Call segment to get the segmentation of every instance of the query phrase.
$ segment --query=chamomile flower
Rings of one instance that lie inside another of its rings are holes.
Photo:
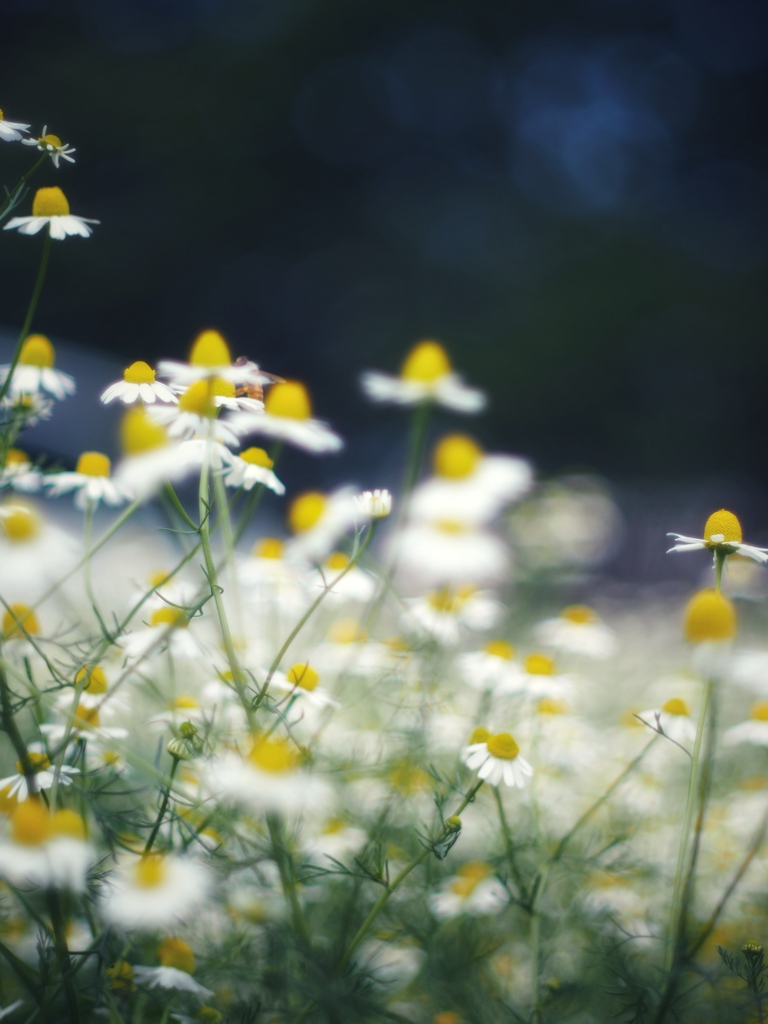
[[[486,862],[474,861],[465,864],[434,893],[429,896],[430,909],[438,920],[448,920],[463,914],[474,916],[496,915],[509,904],[508,895],[504,887],[495,876],[492,866]]]
[[[85,890],[85,880],[88,867],[95,858],[93,849],[87,841],[84,821],[75,811],[62,809],[52,814],[41,801],[34,799],[20,804],[12,814],[10,835],[0,842],[0,874],[13,884],[19,886],[36,885],[79,892]]]
[[[404,625],[431,636],[441,642],[451,644],[459,641],[463,627],[472,631],[482,631],[492,628],[499,620],[503,612],[503,607],[498,600],[489,593],[469,585],[454,587],[445,587],[428,593],[421,597],[408,600],[403,619]]]
[[[557,618],[548,619],[538,624],[535,630],[536,637],[543,645],[563,651],[598,659],[609,659],[617,653],[618,645],[615,633],[601,622],[593,609],[585,605],[572,605],[565,608]]]
[[[177,406],[153,406],[148,412],[152,419],[165,426],[171,438],[185,439],[196,438],[205,440],[210,439],[217,442],[237,447],[240,443],[231,421],[226,424],[218,419],[218,408],[214,402],[215,392],[215,380],[204,380],[194,381],[180,396]]]
[[[22,139],[22,133],[26,133],[32,125],[13,122],[5,120],[3,108],[0,108],[0,140],[7,142],[17,141]]]
[[[233,363],[228,343],[216,329],[206,329],[198,334],[193,343],[188,363],[165,360],[158,363],[158,371],[161,375],[169,377],[172,386],[182,388],[198,381],[213,377],[225,380],[239,386],[259,386],[277,379],[272,375],[259,370],[257,364],[245,359],[239,359]]]
[[[741,523],[734,514],[724,509],[720,509],[709,516],[705,525],[703,538],[690,537],[674,533],[668,533],[667,536],[673,537],[677,542],[668,552],[699,550],[703,549],[711,551],[715,556],[719,553],[723,555],[741,554],[762,563],[768,562],[768,549],[754,547],[743,543]]]
[[[514,670],[498,688],[498,692],[508,695],[521,695],[533,700],[548,698],[556,700],[569,700],[575,695],[574,683],[570,676],[559,673],[555,660],[545,654],[536,652],[527,656],[520,665],[515,665]]]
[[[167,606],[155,609],[150,615],[147,627],[120,638],[117,642],[123,649],[129,659],[142,659],[150,654],[158,654],[162,651],[169,651],[173,657],[192,660],[199,659],[206,649],[193,635],[189,630],[190,620],[184,609]]]
[[[52,474],[45,477],[44,483],[49,489],[49,496],[56,496],[76,490],[75,505],[80,509],[94,508],[102,501],[109,506],[118,506],[133,497],[129,488],[110,479],[111,463],[109,457],[101,452],[84,452],[79,456],[75,471]]]
[[[497,584],[509,576],[510,555],[502,540],[487,530],[473,528],[458,520],[448,517],[430,522],[418,522],[407,525],[394,536],[392,550],[400,574],[420,587],[461,586],[473,583],[483,585]]]
[[[516,651],[513,645],[506,641],[497,639],[489,641],[482,650],[464,653],[458,656],[457,663],[461,677],[468,685],[479,690],[494,690],[503,688],[504,684],[517,680],[517,668],[515,660]]]
[[[14,369],[9,388],[12,395],[36,394],[44,391],[61,400],[75,392],[75,381],[70,375],[55,369],[55,349],[50,340],[44,335],[34,334],[27,337],[22,346],[18,362]],[[10,364],[0,365],[0,383],[5,381],[11,368]]]
[[[533,774],[533,768],[520,754],[519,746],[509,733],[490,734],[488,730],[480,728],[474,730],[469,743],[462,755],[462,759],[469,769],[476,770],[479,778],[497,787],[501,782],[510,787],[525,788],[527,781]]]
[[[299,698],[308,705],[318,707],[340,707],[340,703],[323,688],[319,687],[320,677],[317,671],[308,663],[301,664],[297,663],[292,666],[285,675],[275,671],[269,688],[278,692],[288,693],[295,698]]]
[[[680,698],[675,697],[668,700],[658,708],[641,712],[638,716],[646,725],[655,730],[660,729],[674,741],[684,746],[695,739],[697,728],[688,703]]]
[[[263,416],[245,412],[234,415],[231,422],[243,434],[257,433],[294,445],[307,451],[320,454],[337,451],[343,447],[343,440],[326,424],[313,418],[310,398],[305,385],[297,381],[282,381],[275,384],[266,395]]]
[[[51,158],[53,164],[58,170],[61,158],[71,163],[75,163],[74,159],[71,155],[77,150],[68,144],[64,144],[58,136],[47,133],[47,126],[44,125],[41,136],[36,139],[22,139],[22,144],[30,146],[35,146],[40,152],[47,153]]]
[[[425,340],[416,345],[407,356],[398,377],[374,371],[365,372],[360,380],[366,396],[376,402],[404,405],[416,405],[431,401],[461,413],[475,413],[481,411],[486,403],[485,394],[464,384],[460,376],[453,372],[450,361],[442,345],[432,340]]]
[[[11,422],[18,430],[30,428],[51,418],[55,402],[41,392],[17,393],[10,392],[0,402],[0,409],[7,413],[6,420]],[[0,381],[2,378],[1,367],[0,369]]]
[[[38,467],[32,464],[27,453],[17,448],[9,448],[6,454],[5,466],[0,471],[0,488],[10,487],[15,490],[29,493],[38,491],[42,485],[43,479],[42,473]]]
[[[387,517],[391,513],[392,505],[392,496],[388,490],[384,489],[377,489],[373,491],[365,491],[355,497],[355,499],[362,516],[366,518],[375,519]]]
[[[261,484],[267,487],[280,496],[285,493],[285,487],[272,471],[273,461],[262,448],[250,447],[245,450],[236,454],[228,452],[224,457],[225,466],[222,471],[223,481],[228,486],[250,490],[257,484]]]
[[[108,924],[125,931],[151,931],[166,929],[192,918],[207,899],[211,888],[211,879],[208,871],[199,861],[172,855],[164,856],[153,854],[148,856],[123,858],[113,873],[109,875],[102,905],[102,913]]]
[[[149,417],[143,407],[135,407],[127,410],[121,424],[120,433],[122,447],[125,457],[116,468],[114,479],[119,486],[124,487],[141,500],[149,498],[167,482],[180,480],[193,470],[192,459],[180,457],[180,444],[171,440],[165,428]]]
[[[157,401],[173,403],[177,403],[178,399],[175,393],[166,385],[155,380],[155,372],[145,361],[136,361],[125,369],[123,379],[110,385],[101,395],[101,401],[106,405],[114,399],[118,399],[125,404],[131,404],[140,401],[151,404]]]
[[[749,719],[726,730],[723,737],[724,741],[727,745],[734,745],[745,743],[768,747],[768,701],[758,701],[753,704],[750,713]]]
[[[54,784],[55,772],[44,746],[39,743],[29,744],[28,753],[30,762],[34,772],[34,784],[37,792],[48,789]],[[0,790],[7,789],[7,797],[14,797],[20,802],[26,801],[30,795],[27,778],[24,773],[21,763],[17,762],[17,773],[0,780]],[[65,785],[71,784],[72,780],[71,776],[80,774],[80,769],[69,765],[62,765],[60,770],[59,783]]]
[[[101,223],[97,220],[85,218],[71,214],[69,204],[61,189],[55,186],[38,189],[33,199],[32,216],[14,217],[4,226],[4,230],[18,229],[20,233],[28,235],[36,234],[47,225],[51,239],[62,240],[71,235],[77,235],[88,238],[92,233],[92,229],[87,225]]]
[[[301,561],[319,562],[331,552],[340,538],[355,526],[359,518],[359,510],[354,499],[354,488],[344,487],[328,495],[317,492],[307,492],[294,499],[288,510],[288,521],[294,536],[286,546],[286,556],[291,559]]]
[[[133,967],[133,977],[137,984],[149,988],[159,988],[187,992],[202,1000],[214,995],[213,991],[199,984],[192,976],[195,969],[195,957],[190,947],[184,940],[172,937],[162,941],[158,950],[160,967],[151,967],[138,965]]]
[[[335,602],[366,602],[372,598],[378,585],[375,577],[357,565],[352,566],[338,581],[333,583],[349,565],[350,557],[342,551],[334,551],[325,560],[311,575],[308,582],[310,587],[328,589],[328,599]]]

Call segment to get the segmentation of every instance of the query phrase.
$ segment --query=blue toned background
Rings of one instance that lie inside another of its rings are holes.
[[[441,338],[465,375],[491,392],[491,413],[473,428],[488,445],[526,453],[546,473],[587,466],[616,480],[717,480],[718,505],[749,491],[764,508],[761,484],[768,435],[766,269],[768,261],[768,186],[766,175],[768,8],[762,0],[582,0],[549,3],[440,0],[74,0],[0,0],[2,105],[8,118],[44,125],[77,147],[78,165],[46,170],[37,183],[62,185],[76,213],[102,219],[91,240],[56,245],[36,328],[113,355],[118,366],[139,357],[182,356],[199,328],[216,325],[231,339],[233,350],[284,376],[300,376],[310,384],[319,414],[356,441],[355,452],[332,463],[339,476],[382,462],[402,427],[399,413],[366,409],[356,379],[367,366],[395,370],[408,346],[424,335]],[[3,322],[10,328],[21,321],[39,253],[34,239],[2,237]],[[21,146],[2,145],[0,179],[10,185],[28,165],[32,154]],[[330,465],[302,460],[303,480],[327,479]]]

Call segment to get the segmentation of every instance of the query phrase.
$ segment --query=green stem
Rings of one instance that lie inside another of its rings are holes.
[[[41,258],[36,281],[33,292],[6,379],[0,389],[0,402],[4,398],[11,384],[12,378],[20,357],[23,344],[29,332],[43,286],[49,258],[51,245],[51,238],[50,231],[46,231]]]
[[[282,826],[280,820],[274,815],[267,815],[266,819],[273,851],[274,858],[277,863],[284,895],[290,907],[296,929],[305,945],[309,947],[311,943],[309,930],[299,900],[290,854],[284,839]]]
[[[157,817],[142,854],[146,857],[150,852],[160,828],[168,805],[173,784],[174,776],[181,760],[172,753],[172,764],[167,784],[164,791]]]
[[[35,771],[26,746],[15,721],[6,674],[4,670],[0,668],[0,713],[3,731],[7,734],[16,753],[27,783],[29,796],[37,794],[37,785]]]
[[[0,221],[8,209],[14,204],[17,197],[27,182],[48,158],[48,154],[44,153],[38,160],[21,178],[14,187],[0,206]]]
[[[72,1024],[80,1024],[81,1020],[72,970],[72,965],[66,939],[65,929],[63,916],[56,891],[51,889],[48,893],[48,900],[53,929],[55,949],[61,975],[70,1018]]]
[[[724,563],[727,556],[718,546],[715,551],[715,590],[719,593],[721,590],[722,576]]]

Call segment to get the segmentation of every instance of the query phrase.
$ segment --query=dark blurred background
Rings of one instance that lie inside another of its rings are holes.
[[[764,453],[768,442],[766,266],[768,261],[767,107],[768,7],[764,0],[523,0],[73,0],[0,0],[1,105],[8,119],[44,126],[77,147],[77,166],[47,167],[35,184],[61,184],[75,212],[102,220],[91,239],[56,243],[36,329],[114,354],[119,368],[136,358],[184,357],[197,330],[215,325],[230,339],[234,355],[246,354],[274,373],[306,379],[320,417],[330,420],[350,442],[349,453],[305,471],[353,476],[358,465],[375,466],[401,431],[401,413],[365,406],[356,381],[365,367],[397,371],[405,351],[422,336],[443,340],[460,372],[491,395],[489,415],[467,424],[488,445],[528,454],[544,473],[588,468],[619,482],[726,480],[724,497],[751,492],[765,516]],[[31,289],[41,244],[9,233],[0,246],[4,323],[17,328]],[[0,180],[11,186],[35,156],[17,144],[0,146]]]

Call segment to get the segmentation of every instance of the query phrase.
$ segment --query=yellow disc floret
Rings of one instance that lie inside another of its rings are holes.
[[[62,142],[60,138],[54,134],[49,133],[41,137],[38,137],[38,142],[44,145],[59,149],[62,148]]]
[[[24,465],[29,463],[30,461],[28,454],[22,450],[17,448],[11,448],[7,451],[6,458],[6,466],[19,465]]]
[[[211,395],[215,397],[234,398],[236,394],[235,386],[232,382],[220,377],[215,377],[210,382],[210,387]]]
[[[253,555],[258,558],[278,560],[282,557],[284,549],[284,545],[283,541],[277,538],[266,537],[259,540],[254,546],[253,551]]]
[[[310,692],[316,689],[319,682],[319,676],[316,670],[307,664],[294,664],[287,673],[287,680],[292,684]]]
[[[367,631],[355,620],[350,618],[338,620],[332,624],[328,634],[331,641],[338,644],[351,644],[365,641],[367,638]]]
[[[189,620],[185,621],[185,613],[183,609],[168,606],[164,606],[153,611],[150,618],[150,626],[172,625],[187,626]]]
[[[0,518],[0,523],[8,540],[15,542],[25,542],[33,539],[39,534],[40,520],[33,510],[29,506],[18,504],[6,506],[7,511]]]
[[[124,382],[132,384],[151,384],[155,382],[155,372],[145,361],[136,361],[129,366],[124,372]]]
[[[240,453],[240,458],[245,462],[251,465],[255,465],[267,469],[271,469],[273,465],[273,461],[264,449],[257,447],[251,447]]]
[[[328,556],[325,563],[326,568],[337,572],[346,568],[351,558],[345,553],[337,551]]]
[[[85,840],[87,835],[85,823],[82,817],[75,811],[68,809],[60,809],[54,813],[51,819],[51,827],[52,831],[55,836],[61,836],[81,840]]]
[[[2,624],[3,635],[6,640],[15,637],[22,637],[27,634],[34,635],[40,632],[39,622],[33,610],[26,604],[17,603],[9,606],[3,617]]]
[[[561,613],[561,618],[569,622],[580,625],[587,624],[595,622],[597,617],[593,609],[585,605],[576,604],[566,607]]]
[[[134,883],[141,888],[157,888],[165,882],[167,875],[167,867],[162,856],[156,855],[142,857],[135,866],[134,873]]]
[[[294,750],[286,739],[264,736],[256,738],[248,759],[253,766],[260,770],[275,773],[284,773],[292,771],[297,767],[298,760]]]
[[[701,643],[711,641],[723,641],[732,639],[737,633],[737,621],[735,608],[731,602],[719,592],[712,590],[704,590],[694,595],[689,601],[685,611],[684,624],[684,633],[687,640],[692,643]]]
[[[537,710],[540,714],[555,715],[563,715],[568,713],[569,708],[566,702],[552,698],[544,697],[539,700],[537,704]]]
[[[321,492],[307,492],[297,497],[291,504],[288,513],[288,522],[294,533],[301,533],[309,530],[319,522],[326,508],[327,500]]]
[[[108,687],[107,680],[104,670],[98,665],[92,666],[84,666],[75,674],[75,685],[85,681],[84,689],[93,695],[106,693]]]
[[[195,958],[190,946],[180,938],[167,938],[160,945],[158,951],[160,962],[163,967],[171,967],[185,972],[191,975],[195,969]]]
[[[33,202],[32,212],[34,217],[68,216],[70,212],[69,204],[61,189],[56,186],[51,187],[44,187],[37,190]]]
[[[690,708],[686,702],[679,698],[672,698],[664,703],[661,707],[661,711],[674,716],[690,716]]]
[[[198,334],[191,348],[189,360],[191,365],[207,368],[213,368],[231,365],[231,356],[229,348],[222,335],[217,330],[209,329]]]
[[[52,368],[55,363],[55,350],[53,344],[46,336],[39,334],[32,334],[27,337],[22,346],[19,358],[20,365],[26,365],[44,368]]]
[[[511,661],[515,655],[515,649],[513,645],[506,641],[502,640],[492,640],[485,644],[484,649],[485,653],[504,660]]]
[[[469,745],[477,744],[486,742],[490,736],[489,730],[483,727],[476,727],[471,734],[469,740]]]
[[[486,744],[489,753],[494,757],[504,760],[513,760],[519,755],[519,746],[510,734],[506,733],[502,733],[488,736]]]
[[[550,676],[555,674],[555,663],[553,659],[546,655],[539,653],[535,653],[528,656],[524,662],[524,670],[530,675],[541,675]]]
[[[416,383],[431,384],[451,373],[451,364],[443,347],[437,342],[433,340],[424,340],[416,345],[408,354],[401,369],[401,379]]]
[[[270,415],[299,420],[309,420],[312,415],[312,410],[310,398],[306,388],[302,382],[287,380],[273,386],[269,391],[265,399],[265,412]]]
[[[178,406],[180,411],[214,419],[218,411],[213,402],[212,390],[208,381],[204,380],[192,383],[179,398]]]
[[[470,437],[457,434],[444,437],[436,447],[433,458],[434,472],[441,477],[451,479],[461,479],[471,476],[475,471],[482,456],[482,450]]]
[[[75,471],[84,475],[96,477],[109,477],[110,474],[111,464],[109,457],[101,452],[90,451],[84,452],[79,456]]]
[[[46,807],[36,799],[30,799],[20,803],[11,816],[12,839],[16,844],[27,846],[38,846],[48,841],[52,835],[51,817]]]
[[[750,719],[763,722],[768,722],[768,701],[758,701],[753,704],[750,713]]]
[[[29,769],[35,774],[47,770],[51,764],[49,757],[44,752],[27,751],[27,761]],[[20,761],[16,761],[16,767],[19,774],[24,774],[24,767]]]
[[[715,544],[721,543],[742,542],[742,529],[738,518],[732,513],[724,509],[720,509],[709,516],[704,527],[704,539],[708,542],[712,542],[712,537],[717,537]]]
[[[142,408],[131,408],[125,414],[122,420],[120,431],[122,449],[126,455],[133,456],[139,455],[151,450],[165,446],[168,442],[167,434],[164,428],[149,417]]]

